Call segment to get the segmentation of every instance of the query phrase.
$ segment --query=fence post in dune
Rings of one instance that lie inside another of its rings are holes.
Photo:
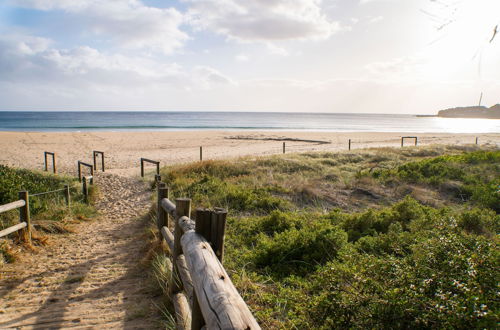
[[[172,274],[173,278],[172,284],[170,290],[171,295],[175,295],[183,290],[183,285],[181,281],[177,264],[178,257],[183,254],[181,243],[182,234],[182,230],[179,223],[179,219],[184,216],[190,218],[191,208],[191,199],[185,198],[177,198],[176,201],[176,205],[174,237],[174,249],[172,258],[173,268]]]
[[[285,154],[286,150],[286,144],[287,143],[283,142],[283,154]]]
[[[169,227],[168,226],[168,217],[167,213],[163,208],[161,204],[162,199],[167,198],[169,198],[169,192],[168,188],[165,183],[161,182],[158,182],[157,189],[157,225],[160,232],[160,240],[162,236],[161,232],[161,228],[165,226]]]
[[[203,161],[203,149],[201,145],[200,148],[200,161]]]
[[[89,202],[88,194],[89,195],[87,180],[87,177],[83,177],[82,188],[82,192],[84,196],[84,200],[86,204],[87,203]]]
[[[71,203],[70,198],[70,189],[69,185],[64,185],[64,190],[63,190],[65,201],[67,206],[70,207]]]
[[[348,144],[348,149],[350,152],[351,148],[351,139],[349,139]]]
[[[141,176],[142,177],[144,177],[144,162],[142,157],[140,160]]]
[[[22,233],[22,239],[26,242],[32,243],[31,242],[31,223],[30,219],[29,200],[29,195],[28,191],[20,191],[19,194],[19,199],[24,201],[25,205],[21,207],[20,208],[20,223],[25,222],[26,222],[26,227],[22,230],[21,235]]]
[[[44,161],[45,169],[43,170],[48,171],[47,156],[47,152],[44,152]]]
[[[401,147],[405,146],[404,145],[404,140],[407,139],[414,139],[414,145],[417,146],[418,141],[418,137],[414,136],[404,136],[402,137],[401,138]]]
[[[475,140],[475,144],[478,145],[478,137],[476,137]]]
[[[212,218],[211,211],[207,209],[200,209],[202,208],[196,210],[195,232],[202,236],[210,243],[212,238],[211,235],[211,220]],[[195,292],[193,290],[192,313],[192,330],[200,330],[206,323],[204,318]]]
[[[222,265],[223,262],[224,250],[225,230],[227,214],[227,210],[220,208],[215,208],[215,210],[211,212],[211,242],[215,253]]]

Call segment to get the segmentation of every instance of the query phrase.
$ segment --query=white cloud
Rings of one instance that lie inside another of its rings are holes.
[[[196,67],[192,70],[186,69],[175,63],[166,64],[150,58],[103,53],[90,47],[84,46],[68,49],[58,49],[50,47],[52,43],[49,39],[16,35],[18,36],[0,37],[0,82],[41,85],[45,88],[51,87],[55,93],[61,90],[87,91],[92,90],[113,90],[120,89],[127,92],[134,92],[141,89],[146,90],[150,88],[191,90],[198,89],[209,89],[215,86],[234,83],[231,79],[213,68],[205,66]]]
[[[235,56],[235,60],[239,62],[246,62],[250,59],[249,58],[247,55],[243,54],[239,54]]]
[[[10,0],[11,4],[23,7],[47,11],[52,10],[60,10],[72,16],[69,22],[80,30],[88,32],[110,41],[116,46],[133,49],[146,49],[169,54],[181,47],[189,37],[180,27],[184,22],[184,15],[174,8],[163,9],[145,6],[140,0],[78,0]]]
[[[192,24],[199,29],[208,29],[232,39],[243,41],[274,41],[300,39],[325,39],[341,29],[339,23],[329,20],[323,12],[320,0],[256,0],[252,1],[244,0],[183,0],[189,3],[190,7],[188,12]]]

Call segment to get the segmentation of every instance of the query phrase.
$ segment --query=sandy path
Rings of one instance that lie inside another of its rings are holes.
[[[76,234],[53,237],[52,244],[47,250],[10,265],[4,265],[0,272],[2,279],[0,291],[0,328],[33,328],[37,329],[78,327],[87,328],[136,328],[153,329],[159,327],[157,313],[152,302],[154,294],[148,286],[146,272],[140,262],[145,255],[144,222],[136,219],[146,213],[151,203],[150,195],[145,184],[134,179],[99,173],[95,178],[101,190],[101,199],[96,205],[101,214],[97,220],[77,225]]]

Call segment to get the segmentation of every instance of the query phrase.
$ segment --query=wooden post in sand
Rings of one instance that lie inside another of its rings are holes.
[[[44,155],[45,172],[46,171],[48,171],[48,164],[47,155],[51,155],[52,157],[53,173],[56,174],[56,157],[54,152],[46,152],[45,150]]]
[[[286,148],[285,142],[283,142],[283,154],[285,154]]]
[[[203,150],[201,145],[200,148],[200,161],[203,161]]]
[[[93,160],[94,170],[97,170],[97,155],[101,154],[101,164],[102,172],[105,172],[105,165],[104,156],[104,152],[100,151],[93,151]]]
[[[478,137],[476,137],[475,140],[475,144],[478,145]]]
[[[177,198],[176,201],[176,213],[174,235],[174,249],[172,259],[173,269],[172,274],[173,278],[172,283],[170,288],[170,292],[172,296],[180,292],[184,289],[182,282],[180,278],[177,262],[179,258],[183,253],[181,244],[181,240],[183,232],[181,228],[179,223],[179,219],[184,216],[190,218],[191,208],[191,199],[185,198]]]
[[[26,242],[31,243],[31,223],[30,218],[29,199],[29,195],[28,191],[20,191],[19,194],[19,199],[24,201],[25,202],[24,206],[23,206],[19,208],[20,214],[20,223],[25,222],[26,222],[26,227],[22,229],[21,233],[22,237],[22,239]]]
[[[90,169],[91,181],[92,179],[91,183],[93,183],[94,170],[93,165],[80,161],[79,160],[77,164],[78,168],[78,177],[80,182],[82,182],[82,176],[81,167],[84,166],[89,168]]]
[[[351,139],[349,139],[348,144],[348,149],[350,152],[351,148]]]

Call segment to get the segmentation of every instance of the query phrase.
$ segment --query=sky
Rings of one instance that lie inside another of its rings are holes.
[[[493,38],[495,25],[500,24],[500,0],[105,0],[0,0],[0,110],[160,110],[338,112],[431,114],[441,109],[459,106],[477,105],[482,91],[484,105],[490,106],[500,102],[500,32]]]

